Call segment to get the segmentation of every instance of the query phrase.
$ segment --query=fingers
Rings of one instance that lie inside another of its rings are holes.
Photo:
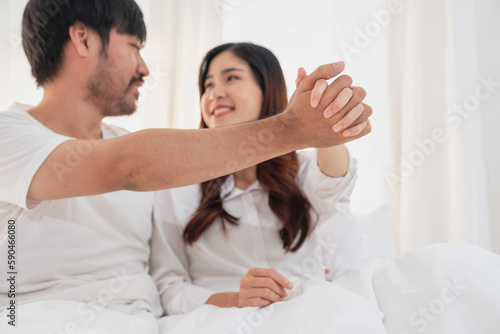
[[[362,103],[358,103],[355,107],[348,111],[342,119],[333,126],[334,133],[335,132],[339,132],[343,130],[348,128],[351,124],[361,116],[364,110],[364,107]]]
[[[290,281],[273,269],[263,268],[251,268],[248,273],[252,275],[252,276],[261,277],[269,277],[271,278],[277,283],[281,286],[288,289],[292,289],[293,287],[292,283]]]
[[[306,91],[313,89],[315,84],[318,80],[323,79],[327,80],[332,78],[338,75],[344,70],[345,66],[344,62],[335,62],[337,63],[332,63],[320,66],[314,71],[300,82],[301,89]]]
[[[275,302],[284,301],[282,300],[286,297],[282,297],[274,292],[268,289],[264,288],[256,288],[249,291],[243,291],[245,290],[240,291],[240,298],[239,296],[241,302],[240,307],[242,305],[247,306],[261,306],[268,305]],[[261,302],[257,305],[255,303],[251,303],[251,299],[254,302]]]
[[[352,78],[347,75],[341,75],[332,82],[326,89],[323,94],[318,108],[322,110],[324,115],[329,111],[338,109],[338,107],[342,108],[341,104],[335,101],[338,97],[341,91],[342,91],[346,88],[350,89],[350,87],[352,84]],[[343,98],[350,93],[348,90],[344,90],[342,99]],[[354,97],[354,91],[353,94]]]
[[[345,137],[351,137],[356,136],[362,133],[365,128],[370,127],[369,132],[371,131],[371,127],[370,123],[368,119],[372,114],[373,112],[371,107],[365,103],[361,103],[362,107],[363,107],[363,111],[356,120],[355,120],[342,131],[342,135]],[[356,105],[356,110],[358,107]]]
[[[343,137],[352,137],[360,135],[369,125],[368,119],[372,114],[372,108],[361,101],[366,97],[366,91],[360,87],[347,87],[342,90],[331,104],[325,109],[324,116],[326,117],[331,116],[332,111],[335,113],[339,112],[340,119],[334,124],[332,128],[334,132],[342,132]],[[352,95],[346,103],[350,92]],[[335,110],[341,108],[340,112]],[[370,128],[368,132],[371,132],[371,125]]]
[[[328,86],[328,82],[324,79],[319,79],[315,84],[313,89],[311,93],[311,100],[310,102],[312,107],[315,108],[318,106],[319,102],[321,99],[324,92]],[[297,77],[295,82],[297,87],[303,79],[307,76],[307,74],[304,68],[300,67],[298,71]]]
[[[292,284],[288,280],[273,269],[255,268],[251,268],[246,275],[240,282],[240,288],[238,304],[239,307],[254,306],[266,306],[275,302],[282,301],[287,295],[285,288],[293,288]]]
[[[346,87],[341,90],[332,103],[325,108],[324,114],[325,118],[329,118],[342,109],[350,100],[353,95],[353,91],[348,87]]]
[[[268,300],[258,297],[253,297],[255,298],[251,298],[247,299],[244,306],[239,306],[242,307],[264,307],[269,305],[273,303],[272,302]]]
[[[247,288],[259,289],[260,288],[266,289],[273,292],[274,293],[280,297],[278,298],[283,298],[287,296],[287,292],[286,291],[282,286],[275,282],[272,278],[268,277],[260,277],[256,278],[249,279],[249,281],[247,282],[241,282],[241,287],[245,286]],[[245,279],[244,277],[243,280]]]
[[[366,127],[368,125],[367,121],[365,121],[360,124],[353,126],[342,133],[344,137],[348,137],[357,135],[361,133]]]
[[[328,86],[328,84],[327,80],[323,79],[319,79],[315,84],[311,93],[311,102],[310,102],[312,107],[315,108],[317,107],[324,93]],[[306,77],[307,77],[307,74],[304,68],[300,67],[298,71],[297,77],[295,81],[297,87],[299,85],[302,80]],[[332,114],[337,111],[341,109],[342,108],[344,104],[343,105],[333,112]],[[349,97],[345,103],[349,100],[350,96]]]
[[[328,86],[328,82],[324,79],[321,79],[316,82],[314,87],[311,93],[311,105],[314,109],[315,108],[317,107],[324,93]]]
[[[312,107],[315,108],[318,106],[319,102],[321,99],[323,94],[327,88],[328,87],[328,83],[325,79],[321,79],[317,81],[316,82],[313,89],[311,93],[311,102],[310,102]],[[307,76],[305,69],[301,67],[298,71],[297,77],[295,82],[297,87],[303,79]]]
[[[366,123],[366,125],[363,129],[358,135],[352,134],[349,136],[349,140],[352,140],[360,138],[371,132],[372,129],[371,124],[369,120],[367,120],[362,123]]]
[[[366,95],[366,93],[364,89],[360,87],[350,87],[353,93],[353,94],[348,102],[341,110],[337,112],[333,118],[335,122],[332,128],[334,132],[339,132],[344,130],[353,125],[356,125],[361,123],[368,118],[371,114],[371,108],[365,111],[366,104],[362,103],[362,102]]]
[[[301,66],[298,70],[298,72],[296,80],[295,79],[296,87],[300,84],[300,83],[307,75],[307,74],[304,68],[302,67]]]

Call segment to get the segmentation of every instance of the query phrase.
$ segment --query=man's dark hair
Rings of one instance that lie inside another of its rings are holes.
[[[22,40],[23,46],[38,86],[42,86],[56,77],[61,67],[63,50],[69,39],[69,28],[78,21],[95,31],[100,37],[102,42],[102,51],[106,54],[111,29],[116,28],[118,32],[135,36],[144,44],[146,37],[146,29],[141,10],[133,0],[30,0],[24,10],[22,25]]]

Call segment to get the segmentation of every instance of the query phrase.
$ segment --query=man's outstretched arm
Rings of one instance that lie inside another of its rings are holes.
[[[61,144],[51,153],[38,170],[33,178],[28,194],[28,200],[46,200],[70,197],[91,195],[120,190],[148,191],[182,186],[197,183],[242,169],[294,150],[310,147],[326,147],[344,143],[363,136],[371,130],[367,128],[357,136],[345,137],[340,133],[335,133],[331,128],[348,112],[342,110],[327,120],[323,115],[323,111],[331,104],[342,89],[351,85],[352,79],[345,75],[338,78],[325,90],[317,108],[311,107],[311,92],[317,80],[334,78],[340,71],[330,64],[321,66],[303,80],[291,98],[288,108],[279,115],[263,120],[221,128],[198,130],[150,129],[107,140],[89,140],[93,149],[81,159],[79,165],[65,168],[65,163],[70,153],[78,152],[79,145],[89,144],[82,140],[70,140]],[[371,115],[371,108],[367,108],[355,123],[361,123]],[[363,93],[353,97],[361,102],[364,97]]]

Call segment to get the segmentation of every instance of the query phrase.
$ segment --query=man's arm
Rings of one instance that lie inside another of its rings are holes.
[[[344,143],[365,135],[370,131],[366,129],[356,136],[345,137],[340,133],[333,132],[332,128],[347,112],[340,111],[328,120],[321,113],[335,98],[343,88],[351,85],[352,81],[349,76],[340,76],[325,91],[318,107],[314,108],[310,106],[311,92],[317,80],[332,78],[340,72],[330,64],[321,66],[303,80],[290,100],[289,106],[283,113],[267,119],[223,128],[195,130],[157,129],[146,130],[107,140],[69,140],[58,146],[43,163],[33,178],[28,194],[28,200],[45,200],[98,194],[119,190],[127,190],[146,191],[176,187],[197,183],[242,169],[294,150],[309,147],[327,147]],[[77,164],[69,163],[75,154],[80,154]],[[360,117],[358,123],[370,116],[371,110]],[[359,95],[357,104],[365,97]]]

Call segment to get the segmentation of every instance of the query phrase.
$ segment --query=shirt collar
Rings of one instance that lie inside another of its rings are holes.
[[[235,188],[234,177],[231,173],[222,185],[220,189],[220,194],[221,198],[223,198],[229,194]]]
[[[220,194],[221,198],[229,199],[243,193],[252,191],[253,190],[259,190],[263,189],[263,188],[258,180],[257,180],[246,189],[244,190],[241,189],[236,187],[235,184],[234,179],[234,175],[230,174],[226,180],[221,186],[220,190]]]

